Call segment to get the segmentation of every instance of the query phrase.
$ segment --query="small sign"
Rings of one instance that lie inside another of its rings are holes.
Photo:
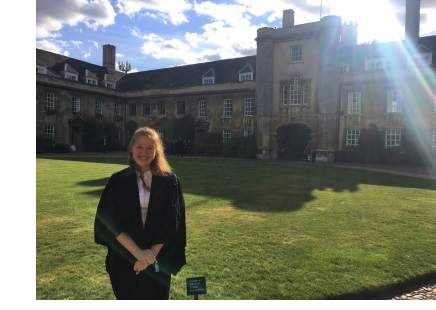
[[[195,295],[196,297],[200,294],[206,294],[206,281],[205,277],[196,277],[194,278],[188,278],[186,279],[187,291],[187,295]]]

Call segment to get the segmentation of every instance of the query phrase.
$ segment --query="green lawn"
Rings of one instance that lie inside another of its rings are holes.
[[[188,235],[187,264],[172,282],[171,299],[194,299],[186,294],[186,278],[205,276],[207,284],[207,293],[198,299],[223,300],[302,300],[337,299],[358,292],[375,292],[388,289],[415,278],[436,273],[436,181],[300,162],[214,159],[170,158],[170,163],[181,180],[185,197]],[[126,158],[68,158],[50,159],[36,158],[36,300],[89,300],[114,299],[104,264],[106,249],[93,241],[93,223],[97,204],[105,183],[110,175],[126,166]]]

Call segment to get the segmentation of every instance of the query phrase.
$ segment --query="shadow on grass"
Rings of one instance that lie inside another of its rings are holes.
[[[426,274],[415,277],[407,280],[403,282],[378,287],[371,289],[366,289],[359,291],[351,293],[341,295],[337,296],[330,296],[324,299],[331,300],[386,300],[391,299],[397,296],[408,293],[415,290],[427,285],[431,285],[436,283],[436,272],[432,272]]]
[[[315,191],[330,191],[334,194],[343,192],[356,193],[361,185],[370,184],[379,186],[413,188],[436,190],[436,181],[397,175],[367,170],[348,169],[331,166],[316,165],[304,162],[246,160],[238,160],[214,158],[172,158],[168,159],[181,180],[184,193],[189,194],[230,200],[233,206],[240,209],[259,212],[286,212],[298,210],[308,202],[317,199]],[[78,157],[76,158],[54,158],[52,159],[113,164],[126,164],[126,157]],[[84,181],[77,185],[98,187],[98,189],[85,192],[84,194],[100,196],[109,177]]]

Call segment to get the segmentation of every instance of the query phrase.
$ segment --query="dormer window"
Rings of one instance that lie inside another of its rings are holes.
[[[239,71],[239,81],[241,82],[245,81],[249,81],[253,80],[253,73],[254,71],[251,65],[249,64],[247,64],[243,69]]]
[[[42,66],[36,66],[36,73],[39,74],[47,74],[47,68]]]
[[[95,74],[94,74],[87,69],[85,70],[86,82],[87,84],[98,85],[98,80]]]
[[[78,81],[78,75],[70,72],[65,72],[65,79],[71,80],[74,81]]]
[[[106,81],[105,82],[105,87],[111,89],[116,89],[116,84],[112,82]]]
[[[349,73],[350,69],[350,64],[348,63],[341,63],[339,67],[340,74],[343,75]]]
[[[205,73],[202,77],[202,85],[208,85],[215,84],[215,74],[213,69],[210,69],[209,71]]]
[[[365,71],[373,71],[382,70],[386,69],[386,60],[383,58],[374,58],[372,59],[366,59],[365,62]]]
[[[426,54],[421,54],[412,56],[410,60],[409,58],[408,65],[411,66],[418,65],[416,66],[431,65],[432,63],[432,57],[431,53],[424,53]]]

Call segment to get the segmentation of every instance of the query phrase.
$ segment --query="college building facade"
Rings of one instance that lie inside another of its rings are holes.
[[[83,149],[81,140],[83,125],[88,116],[99,116],[113,123],[117,127],[120,146],[125,146],[136,128],[147,125],[157,129],[164,139],[168,136],[168,127],[171,120],[188,115],[194,117],[196,134],[203,132],[219,132],[225,142],[232,137],[254,135],[258,148],[258,159],[302,159],[304,146],[308,143],[317,151],[317,160],[332,160],[335,152],[359,145],[361,132],[368,128],[377,128],[384,132],[384,144],[386,148],[401,146],[405,136],[416,140],[431,162],[435,164],[436,138],[436,36],[419,37],[420,0],[406,0],[406,40],[399,42],[357,44],[358,26],[353,23],[343,23],[339,16],[326,16],[313,23],[294,25],[294,10],[283,10],[282,28],[258,28],[256,39],[257,47],[256,55],[176,67],[131,73],[116,70],[115,45],[103,45],[103,65],[99,66],[36,48],[36,134],[42,139],[73,145],[79,150]]]

